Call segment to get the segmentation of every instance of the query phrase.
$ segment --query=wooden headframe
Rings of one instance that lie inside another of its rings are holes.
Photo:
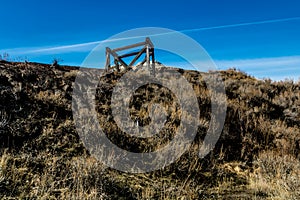
[[[139,64],[142,65],[146,63],[148,68],[151,73],[151,74],[155,76],[155,63],[154,50],[154,46],[149,37],[147,37],[144,42],[142,42],[122,47],[114,49],[110,49],[109,47],[106,47],[106,63],[105,68],[107,72],[113,69],[115,69],[120,72],[120,67],[123,66],[123,68],[127,70],[132,68],[137,60],[144,54],[145,54],[145,56],[144,60]],[[133,52],[121,55],[120,55],[116,52],[118,52],[134,48],[136,48],[137,47],[141,47],[143,48],[139,51]],[[135,56],[129,64],[128,64],[122,59],[128,57],[133,57],[131,56]],[[114,61],[114,66],[111,66],[111,56],[113,57]],[[150,63],[150,57],[151,58],[151,62],[153,63]]]

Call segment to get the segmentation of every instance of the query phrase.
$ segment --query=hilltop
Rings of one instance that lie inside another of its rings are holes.
[[[300,84],[289,81],[274,82],[268,79],[260,80],[234,69],[219,72],[225,84],[227,101],[227,107],[225,123],[221,136],[213,151],[203,159],[198,157],[198,149],[208,128],[211,113],[209,92],[200,72],[188,70],[177,69],[192,85],[198,100],[201,115],[197,134],[192,146],[179,160],[163,169],[143,174],[130,174],[107,168],[93,157],[83,144],[75,128],[72,110],[72,94],[79,67],[53,66],[47,64],[11,62],[0,61],[0,156],[0,197],[5,199],[13,198],[74,199],[241,199],[300,199],[300,111]],[[141,125],[149,123],[148,112],[144,105],[150,102],[161,102],[168,110],[170,118],[166,124],[167,130],[157,138],[137,140],[121,132],[112,117],[110,101],[114,86],[123,74],[114,72],[101,77],[96,98],[99,122],[110,140],[121,147],[134,152],[146,152],[158,148],[169,141],[178,123],[178,106],[173,102],[175,97],[168,89],[157,85],[147,85],[138,89],[135,94],[130,106],[132,117],[139,117]]]

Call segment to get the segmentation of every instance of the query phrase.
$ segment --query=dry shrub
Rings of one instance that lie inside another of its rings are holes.
[[[44,199],[104,199],[108,196],[102,191],[103,182],[102,175],[105,168],[93,158],[85,157],[75,157],[70,160],[63,157],[54,157],[45,153],[40,153],[37,157],[32,157],[32,155],[24,154],[17,156],[5,152],[1,155],[0,164],[0,198],[7,198],[16,195],[22,198],[31,199],[35,198]]]
[[[256,166],[256,170],[252,173],[249,179],[249,187],[258,193],[266,193],[270,199],[300,199],[300,161],[294,157],[290,155],[286,154],[281,154],[274,151],[268,151],[260,154],[255,162]]]

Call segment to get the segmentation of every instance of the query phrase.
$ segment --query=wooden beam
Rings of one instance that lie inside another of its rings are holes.
[[[149,50],[150,48],[148,44],[146,46],[146,60],[148,69],[150,70],[150,51]]]
[[[119,51],[123,51],[124,50],[133,48],[145,45],[147,43],[143,42],[139,42],[141,43],[138,43],[126,46],[114,49],[112,50],[116,52]]]
[[[132,56],[136,55],[140,53],[140,51],[136,52],[133,52],[129,53],[119,56],[119,58],[123,58]]]
[[[153,76],[157,75],[156,74],[155,69],[155,57],[154,50],[152,47],[151,51],[152,63],[152,68]]]
[[[141,63],[142,66],[147,60],[146,59],[146,56],[142,62]]]
[[[136,56],[130,63],[129,66],[133,66],[135,62],[139,59],[142,54],[145,53],[146,49],[145,46]]]
[[[106,62],[105,67],[106,71],[108,71],[110,67],[110,54],[108,50],[110,48],[106,47]]]
[[[149,37],[147,37],[146,40],[146,44],[149,44],[151,48],[154,48],[154,46]]]
[[[143,42],[138,43],[114,49],[110,49],[108,46],[106,49],[106,62],[105,67],[107,71],[110,69],[116,68],[119,72],[120,66],[122,66],[126,69],[128,69],[133,66],[138,59],[145,53],[145,57],[141,63],[143,66],[146,62],[149,70],[151,74],[155,76],[155,63],[154,46],[152,42],[149,37],[146,37],[145,41]],[[117,52],[138,47],[140,46],[145,46],[139,51],[137,51],[129,53],[122,55],[118,55]],[[135,56],[128,66],[123,59],[124,58],[129,57],[131,56]],[[115,66],[111,66],[110,64],[111,60],[110,56],[113,56],[114,60]]]
[[[121,59],[123,58],[119,58],[118,54],[113,50],[112,51],[109,47],[108,50],[108,51],[114,58],[114,59],[121,63],[124,67],[128,67],[128,65]]]

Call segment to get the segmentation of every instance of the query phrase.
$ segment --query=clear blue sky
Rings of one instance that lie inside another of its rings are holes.
[[[61,64],[72,65],[79,65],[95,45],[87,45],[85,49],[74,51],[70,48],[63,51],[43,51],[43,53],[32,53],[30,50],[100,41],[120,32],[130,29],[142,27],[162,27],[177,30],[177,31],[195,29],[184,33],[196,40],[202,45],[216,62],[220,69],[235,67],[240,69],[259,78],[268,77],[275,79],[293,78],[297,80],[300,75],[300,1],[287,1],[229,0],[223,1],[209,0],[161,1],[157,0],[143,1],[103,1],[99,0],[89,1],[78,0],[62,1],[54,0],[50,1],[32,0],[25,1],[21,0],[0,0],[1,9],[0,16],[1,21],[0,36],[0,53],[8,52],[13,59],[19,56],[26,57],[31,61],[50,63],[55,58],[60,58],[65,61]],[[207,26],[206,30],[200,29]],[[247,25],[236,25],[250,23]]]

